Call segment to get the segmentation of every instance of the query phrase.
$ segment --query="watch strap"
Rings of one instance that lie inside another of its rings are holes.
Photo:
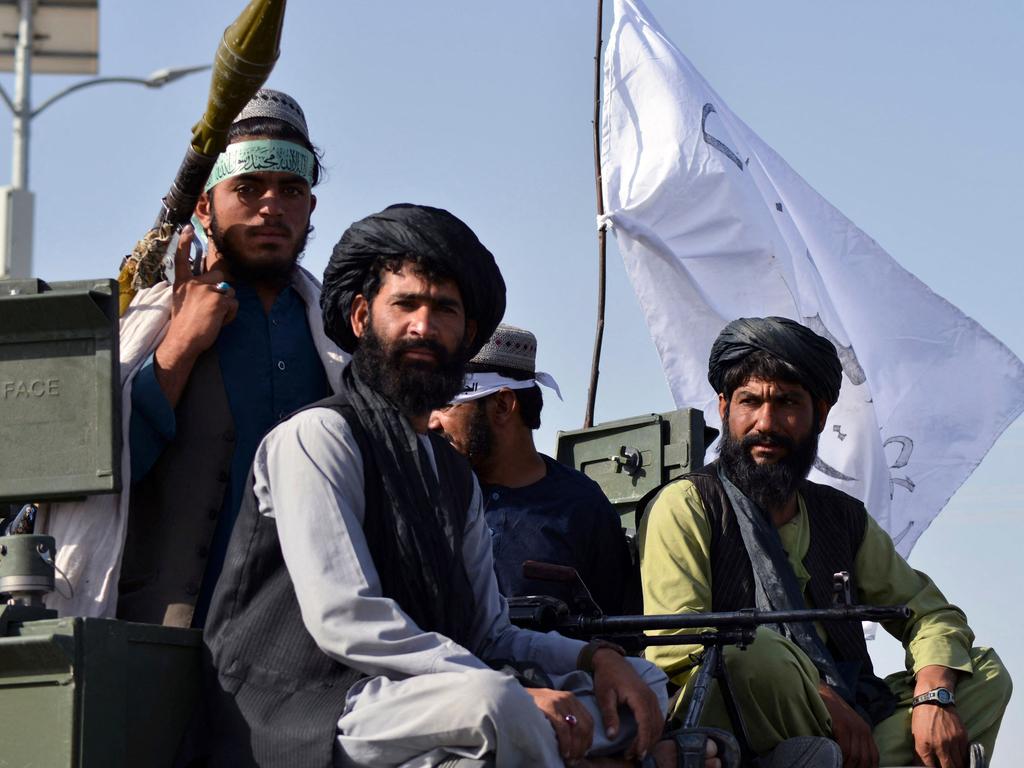
[[[955,694],[950,689],[943,687],[939,687],[914,697],[911,701],[911,707],[915,707],[922,704],[934,704],[940,706],[951,706],[955,705]]]
[[[600,639],[594,639],[589,642],[581,651],[578,657],[577,664],[578,669],[588,673],[593,674],[594,670],[593,661],[594,655],[598,650],[605,649],[612,650],[622,656],[626,656],[626,651],[620,646],[612,642]]]

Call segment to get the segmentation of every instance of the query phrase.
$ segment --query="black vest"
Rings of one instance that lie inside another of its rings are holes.
[[[304,626],[293,586],[282,556],[274,519],[260,514],[250,474],[247,493],[233,531],[224,567],[214,594],[205,630],[204,693],[207,709],[200,727],[207,767],[259,766],[263,768],[331,768],[336,729],[349,688],[364,675],[323,654]],[[363,526],[372,558],[379,573],[402,567],[401,563],[384,562],[377,556],[381,548],[378,527],[373,523],[385,495],[368,440],[344,395],[337,395],[307,407],[331,407],[343,416],[351,428],[364,462],[365,516]],[[454,507],[462,517],[454,523],[461,532],[473,493],[473,476],[468,464],[444,440],[431,435],[439,477],[453,476],[458,495]],[[186,744],[186,754],[194,748]]]
[[[148,474],[123,492],[131,494],[125,545],[120,572],[117,619],[189,628],[207,564],[207,557],[227,487],[235,444],[235,429],[215,348],[199,356],[176,408],[176,433]]]
[[[827,608],[832,606],[833,574],[848,570],[854,587],[853,602],[860,603],[856,588],[855,558],[866,532],[867,513],[863,504],[851,496],[828,486],[805,481],[799,489],[806,506],[810,528],[810,544],[803,563],[810,575],[806,593],[810,608]],[[716,462],[684,477],[696,486],[711,528],[711,586],[713,611],[731,611],[755,607],[753,572],[733,510],[719,479]],[[827,623],[828,646],[841,670],[858,664],[854,677],[876,680],[860,621]]]

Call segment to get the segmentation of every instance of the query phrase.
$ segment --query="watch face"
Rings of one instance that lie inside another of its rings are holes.
[[[936,689],[936,697],[938,702],[943,705],[947,705],[951,703],[953,698],[951,692],[944,688]]]

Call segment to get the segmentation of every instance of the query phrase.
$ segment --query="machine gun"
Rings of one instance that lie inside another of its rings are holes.
[[[736,611],[658,615],[603,616],[575,568],[527,560],[523,567],[524,578],[571,583],[574,614],[565,602],[548,596],[532,596],[508,599],[510,618],[517,626],[540,631],[555,631],[580,639],[600,638],[614,641],[632,653],[649,646],[703,645],[690,703],[680,725],[682,729],[698,729],[707,703],[712,681],[717,679],[738,748],[738,757],[722,763],[728,768],[757,765],[744,721],[733,690],[724,657],[724,646],[732,645],[743,649],[755,641],[757,627],[798,622],[861,621],[879,622],[909,618],[910,612],[906,606],[853,605],[848,572],[834,574],[834,603],[832,607],[775,611],[748,609]],[[700,751],[683,763],[689,768],[703,767],[703,735],[699,741]],[[650,630],[688,630],[678,634],[648,636]]]

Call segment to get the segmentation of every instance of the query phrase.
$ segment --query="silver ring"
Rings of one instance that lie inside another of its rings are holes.
[[[576,716],[572,714],[566,714],[563,719],[570,727],[574,726],[578,724],[578,720]]]
[[[231,288],[230,284],[224,281],[220,281],[214,286],[217,291],[223,293],[227,293]]]

